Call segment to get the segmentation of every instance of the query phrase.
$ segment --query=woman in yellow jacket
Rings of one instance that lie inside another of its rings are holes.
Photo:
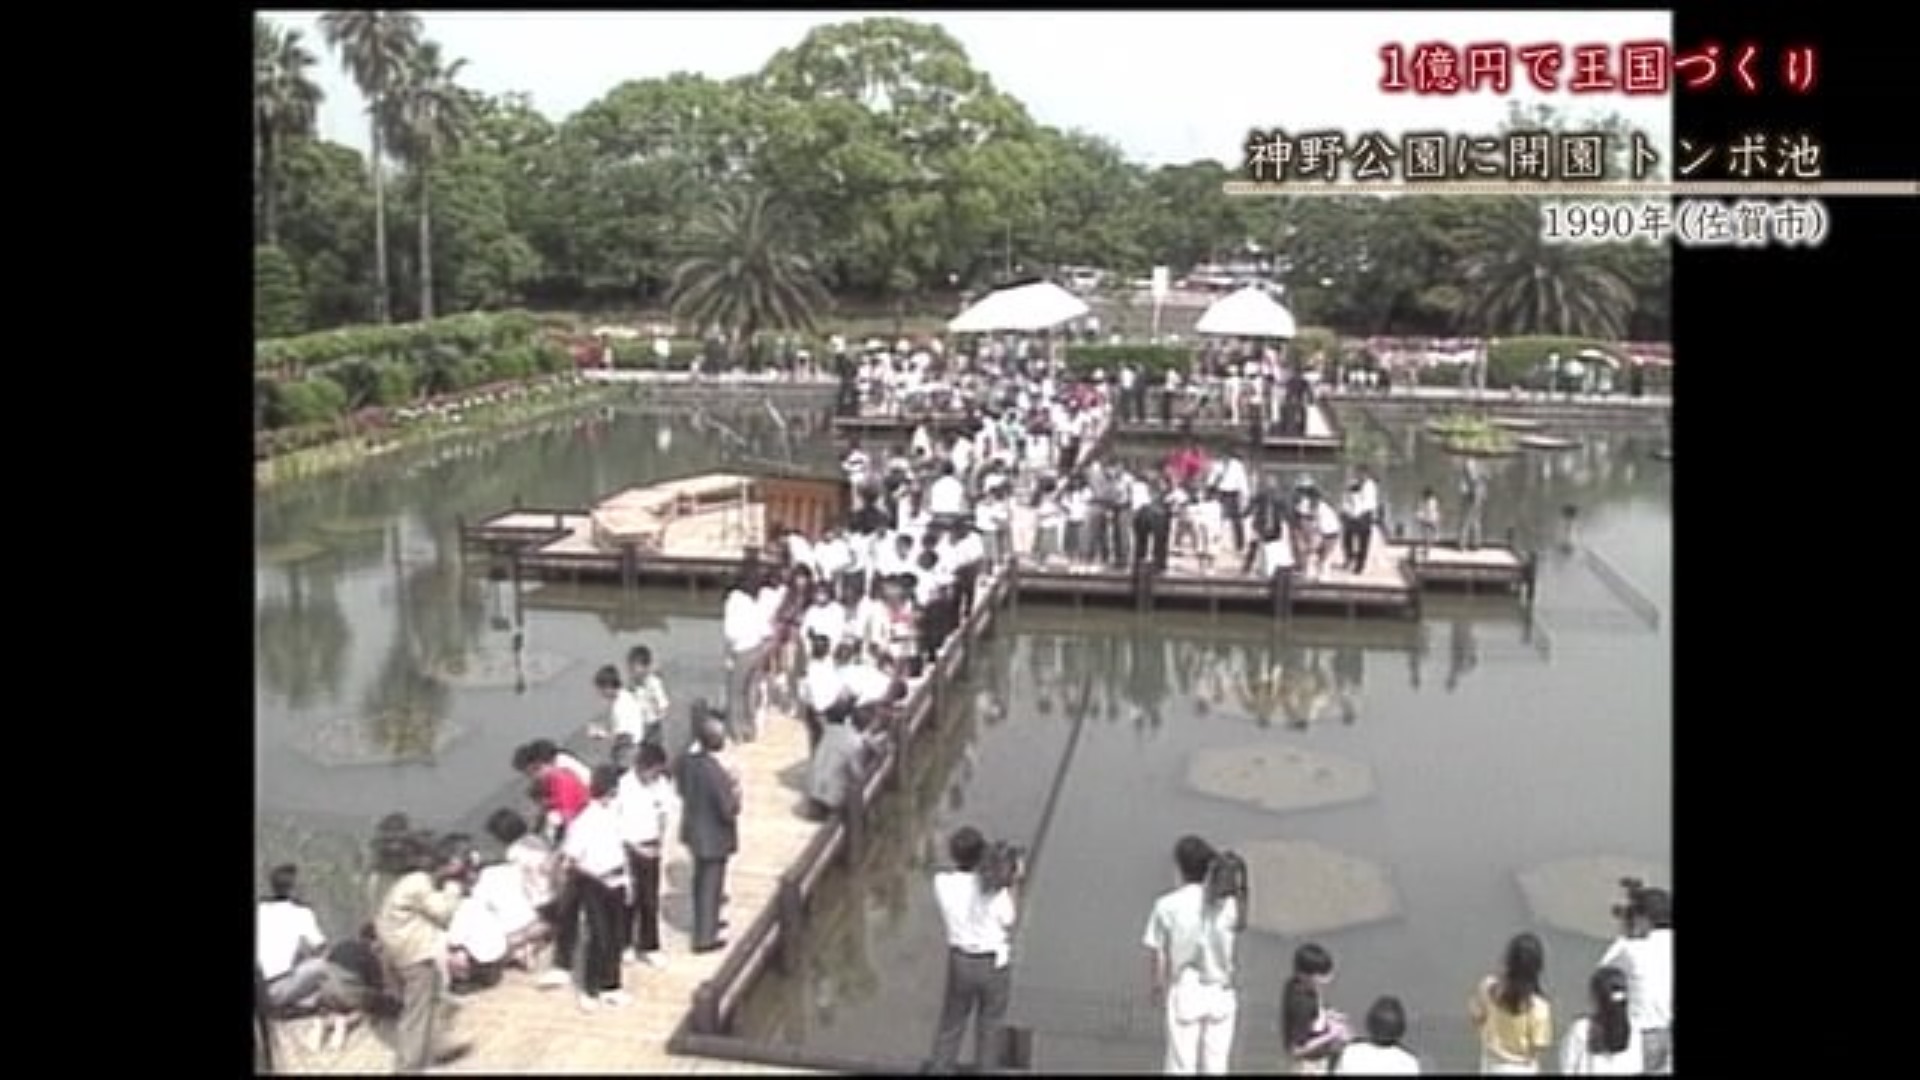
[[[1481,1039],[1481,1074],[1529,1075],[1538,1073],[1540,1057],[1552,1047],[1551,1005],[1543,991],[1544,947],[1539,938],[1528,932],[1513,937],[1505,951],[1502,974],[1489,976],[1479,984],[1468,1008]]]

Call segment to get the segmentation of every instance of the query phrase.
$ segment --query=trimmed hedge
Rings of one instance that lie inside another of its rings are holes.
[[[525,340],[470,354],[444,341],[407,358],[373,357],[357,354],[308,367],[303,376],[282,379],[266,374],[256,374],[255,417],[257,429],[272,430],[327,424],[365,408],[404,406],[420,399],[505,383],[515,383],[570,370],[573,361],[566,348],[554,341]]]
[[[349,359],[423,361],[440,348],[456,350],[460,357],[526,343],[541,330],[541,319],[529,312],[518,310],[498,313],[466,313],[428,322],[385,326],[352,326],[292,337],[256,341],[255,367],[257,371],[281,371],[290,374]]]

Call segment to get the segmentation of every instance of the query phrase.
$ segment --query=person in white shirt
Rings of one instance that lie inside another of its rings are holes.
[[[852,568],[853,562],[849,543],[843,532],[836,528],[825,534],[821,541],[813,546],[813,566],[819,581],[833,584],[837,589],[843,585],[843,575]]]
[[[628,957],[656,968],[664,966],[659,925],[663,842],[678,799],[669,773],[667,752],[660,745],[650,743],[640,746],[632,768],[621,773],[613,805],[627,859],[629,889],[626,913],[630,933],[624,936],[629,943]]]
[[[1294,543],[1288,532],[1289,527],[1282,517],[1276,520],[1261,544],[1260,551],[1260,573],[1264,579],[1277,585],[1277,579],[1280,575],[1291,574],[1296,566]]]
[[[730,737],[739,742],[750,742],[757,736],[757,688],[760,684],[765,656],[772,643],[773,626],[768,609],[757,599],[752,583],[743,578],[735,583],[725,597],[722,616],[722,632],[726,653],[727,675],[724,705]]]
[[[491,891],[506,888],[506,881],[489,882],[488,905],[502,917],[502,921],[515,928],[519,939],[513,946],[520,950],[519,961],[530,971],[536,967],[533,955],[534,947],[552,938],[557,915],[554,903],[555,853],[547,842],[531,832],[524,817],[510,808],[502,808],[491,814],[486,823],[486,832],[503,847],[503,865],[511,871],[509,880],[518,893],[517,901]],[[517,917],[523,912],[531,912],[537,921],[531,926],[522,926]],[[475,894],[482,892],[476,883]]]
[[[835,651],[835,660],[840,680],[854,709],[870,708],[904,698],[907,690],[895,673],[874,660],[868,651],[850,643],[845,643]]]
[[[645,718],[643,708],[637,696],[627,690],[617,667],[610,664],[599,667],[594,676],[594,687],[608,706],[607,721],[589,728],[589,736],[598,739],[613,738],[618,742],[627,746],[636,745],[645,735]]]
[[[1325,574],[1344,533],[1344,523],[1341,516],[1329,499],[1316,498],[1314,510],[1314,519],[1319,537],[1319,544],[1314,556],[1313,573],[1317,577]]]
[[[1332,1071],[1336,1075],[1419,1075],[1422,1070],[1418,1058],[1401,1045],[1407,1025],[1404,1007],[1397,997],[1389,995],[1377,998],[1364,1018],[1368,1039],[1348,1044],[1342,1051]]]
[[[1164,1003],[1166,1043],[1163,1071],[1170,1075],[1227,1074],[1237,1017],[1236,972],[1237,936],[1244,927],[1243,899],[1233,895],[1214,895],[1208,884],[1219,856],[1205,840],[1191,835],[1179,839],[1173,852],[1180,885],[1155,901],[1142,941],[1149,954],[1150,987],[1154,1001]]]
[[[327,943],[312,908],[296,899],[297,868],[289,863],[274,868],[269,875],[269,897],[260,902],[256,911],[256,956],[270,1002],[276,1009],[301,1004],[318,995],[329,980],[329,965],[323,953]]]
[[[1015,892],[1020,874],[1015,872],[1015,884],[995,888],[982,878],[989,852],[987,841],[977,829],[965,825],[951,836],[948,846],[953,868],[935,874],[933,889],[948,948],[946,981],[929,1071],[942,1074],[955,1072],[961,1044],[970,1019],[975,1027],[975,1068],[984,1072],[997,1065],[993,1053],[1011,996],[1011,934],[1017,919]]]
[[[851,705],[842,674],[834,660],[834,649],[839,639],[810,635],[808,639],[809,659],[799,691],[802,719],[808,731],[810,750],[817,749],[825,724],[831,720],[842,717]]]
[[[1643,1049],[1646,1074],[1664,1074],[1672,1072],[1672,1029],[1673,1023],[1672,968],[1673,940],[1671,896],[1665,889],[1637,886],[1631,889],[1625,915],[1625,933],[1610,944],[1599,963],[1619,969],[1626,974],[1630,1015]]]
[[[1564,1075],[1641,1075],[1645,1061],[1639,1037],[1630,1017],[1627,974],[1617,968],[1603,966],[1594,971],[1589,982],[1591,1011],[1571,1022],[1563,1037],[1560,1050],[1560,1072]]]
[[[980,531],[963,521],[954,528],[949,542],[942,547],[941,555],[954,583],[953,588],[958,607],[959,618],[963,621],[971,615],[979,575],[987,563],[987,549]]]
[[[1243,552],[1247,547],[1244,519],[1251,491],[1251,484],[1247,467],[1238,455],[1229,454],[1220,461],[1218,481],[1215,486],[1224,520],[1231,534],[1234,552]]]
[[[1343,550],[1346,571],[1353,573],[1364,572],[1378,518],[1379,506],[1378,488],[1369,471],[1363,468],[1350,484],[1345,506],[1346,516]]]
[[[846,606],[836,599],[831,586],[824,579],[814,586],[812,604],[802,616],[800,627],[803,640],[810,642],[822,638],[830,644],[837,644],[848,634],[848,616]],[[805,669],[810,673],[814,667],[810,662]],[[808,655],[813,655],[809,646]]]
[[[854,440],[842,461],[842,467],[852,490],[857,494],[870,477],[871,459],[858,440]]]
[[[623,1005],[630,999],[622,992],[621,973],[624,896],[627,884],[627,860],[614,803],[621,771],[610,764],[595,769],[590,789],[591,800],[568,826],[559,852],[578,896],[587,926],[578,1003],[584,1012],[598,1007]]]
[[[936,519],[957,520],[964,516],[968,511],[965,487],[957,475],[954,463],[950,460],[941,463],[938,477],[930,485],[927,492],[926,511]]]
[[[627,653],[628,689],[637,702],[640,709],[641,741],[665,744],[664,725],[672,706],[663,680],[653,668],[653,656],[650,648],[644,645],[635,645]]]

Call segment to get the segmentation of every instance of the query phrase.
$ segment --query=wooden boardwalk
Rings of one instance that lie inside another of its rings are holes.
[[[471,1043],[471,1053],[442,1072],[691,1073],[783,1071],[668,1053],[667,1041],[686,1015],[696,990],[718,971],[733,947],[702,955],[690,953],[690,866],[680,845],[670,842],[663,891],[662,937],[668,960],[664,970],[629,964],[623,968],[623,984],[634,1000],[623,1008],[581,1012],[570,989],[539,990],[528,973],[510,971],[500,986],[462,997],[452,1020],[452,1041]],[[760,739],[728,749],[742,776],[741,852],[730,863],[727,877],[729,937],[736,937],[773,903],[777,882],[822,827],[799,814],[808,748],[804,726],[796,719],[770,710],[763,714]],[[381,1033],[361,1027],[342,1052],[320,1053],[313,1049],[314,1021],[282,1024],[280,1072],[346,1073],[391,1071],[393,1053]]]
[[[1224,418],[1178,419],[1163,424],[1155,415],[1144,421],[1126,421],[1115,426],[1114,441],[1123,444],[1169,445],[1193,442],[1248,447],[1253,443],[1250,418],[1238,423],[1228,423]],[[1345,450],[1344,436],[1336,413],[1324,404],[1308,405],[1305,431],[1297,435],[1262,434],[1257,445],[1262,456],[1296,461],[1337,459]]]

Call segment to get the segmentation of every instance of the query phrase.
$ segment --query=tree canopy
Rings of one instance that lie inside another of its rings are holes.
[[[523,95],[485,96],[458,85],[459,60],[440,57],[406,13],[332,13],[322,26],[335,59],[378,98],[368,120],[382,163],[313,137],[312,49],[270,27],[257,35],[257,243],[284,251],[293,273],[275,263],[273,279],[297,281],[308,311],[275,319],[319,327],[383,317],[507,307],[680,309],[728,324],[728,332],[804,325],[827,311],[822,295],[906,310],[1011,276],[1090,264],[1124,281],[1165,263],[1177,274],[1250,248],[1272,253],[1276,277],[1325,324],[1352,334],[1424,335],[1550,333],[1657,339],[1668,335],[1670,255],[1649,243],[1550,248],[1539,243],[1530,199],[1407,197],[1231,198],[1221,192],[1234,170],[1212,159],[1148,168],[1096,133],[1049,128],[1000,88],[941,26],[883,17],[817,28],[750,75],[724,81],[685,72],[626,81],[560,122],[539,115]],[[1537,111],[1512,122],[1533,129],[1574,126]]]

